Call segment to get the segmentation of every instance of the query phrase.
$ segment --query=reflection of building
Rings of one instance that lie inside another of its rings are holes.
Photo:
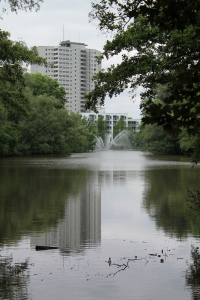
[[[80,248],[87,244],[88,247],[91,244],[96,244],[100,243],[101,237],[101,193],[100,186],[96,185],[90,185],[81,191],[80,195],[68,200],[65,210],[65,218],[61,220],[56,228],[51,229],[49,232],[43,234],[36,237],[31,237],[31,244],[35,246],[36,245],[57,246],[63,251],[80,250]]]
[[[80,199],[73,199],[75,200],[70,202],[66,208],[65,219],[59,223],[59,247],[63,250],[68,247],[72,249],[75,249],[80,247],[87,243],[99,243],[101,238],[101,209],[100,186],[89,186],[88,188],[82,191],[80,195]]]
[[[127,184],[127,180],[128,176],[126,175],[128,175],[127,171],[107,171],[105,172],[99,171],[98,176],[98,184],[102,186],[122,186],[126,184]]]

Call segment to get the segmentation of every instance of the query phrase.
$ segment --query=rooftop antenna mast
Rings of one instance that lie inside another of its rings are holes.
[[[64,40],[64,24],[63,26],[63,42]]]

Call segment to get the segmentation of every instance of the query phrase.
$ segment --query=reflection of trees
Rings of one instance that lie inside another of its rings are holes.
[[[195,214],[195,212],[189,209],[186,202],[186,187],[194,188],[199,186],[198,175],[200,170],[190,168],[180,169],[160,169],[148,170],[146,173],[146,189],[145,191],[143,205],[148,212],[152,219],[154,219],[158,228],[163,228],[166,233],[171,236],[175,236],[180,239],[187,237],[189,231],[200,234],[200,226],[196,226],[200,223],[200,217]]]
[[[57,225],[44,232],[40,234],[37,234],[31,237],[31,244],[35,246],[35,245],[46,246],[54,246],[58,247],[61,251],[67,255],[72,251],[80,252],[84,251],[85,245],[89,246],[90,245],[94,246],[99,244],[101,240],[101,189],[98,184],[98,180],[97,173],[91,172],[91,174],[88,174],[88,179],[87,184],[84,185],[78,195],[72,195],[69,197],[67,205],[65,207],[65,216],[59,221]]]
[[[29,275],[27,274],[26,270],[28,267],[28,261],[23,262],[19,264],[11,265],[12,263],[12,259],[13,258],[10,257],[6,258],[1,258],[0,263],[0,299],[18,300],[22,300],[29,299],[28,290]]]
[[[7,243],[11,240],[16,241],[20,239],[22,233],[29,231],[39,231],[44,230],[51,226],[55,226],[58,222],[60,218],[64,217],[65,207],[69,194],[73,193],[75,195],[80,192],[81,187],[86,184],[86,171],[84,170],[49,169],[45,168],[24,167],[20,165],[1,166],[0,177],[0,231],[0,243]]]
[[[191,256],[193,261],[189,266],[189,267],[186,271],[185,275],[186,285],[188,286],[192,293],[192,299],[195,300],[199,300],[200,296],[200,256],[197,250],[198,249],[193,248],[191,251]]]

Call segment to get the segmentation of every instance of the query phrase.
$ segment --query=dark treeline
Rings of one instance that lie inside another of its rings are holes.
[[[181,129],[181,133],[178,134],[174,133],[170,133],[164,129],[163,125],[152,124],[148,124],[144,125],[143,122],[140,126],[140,130],[135,137],[135,141],[138,145],[150,147],[151,150],[160,153],[168,154],[172,154],[191,155],[193,164],[199,162],[200,148],[200,135],[198,134],[193,135],[191,134],[189,135],[187,130],[184,128]],[[157,94],[153,102],[158,105],[161,103],[163,104],[167,95],[167,87],[160,85],[157,88]],[[147,98],[144,102],[148,100]]]
[[[81,115],[77,113],[69,113],[65,107],[65,91],[63,87],[60,87],[58,82],[46,76],[39,74],[29,74],[27,73],[23,75],[24,84],[22,90],[26,102],[23,107],[23,111],[16,109],[15,105],[8,105],[0,99],[0,156],[18,155],[53,154],[68,155],[75,152],[83,152],[93,150],[95,145],[95,128],[86,119],[82,119]],[[15,93],[15,86],[12,91]]]
[[[189,136],[184,129],[180,135],[174,135],[170,134],[163,129],[163,126],[159,126],[155,124],[151,125],[146,125],[140,124],[140,131],[136,134],[135,138],[135,142],[140,146],[144,146],[148,147],[153,151],[160,153],[166,154],[185,155],[191,155],[193,164],[199,162],[200,144],[200,135],[193,136]]]

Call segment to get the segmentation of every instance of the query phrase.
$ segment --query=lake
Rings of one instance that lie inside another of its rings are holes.
[[[193,247],[200,247],[200,215],[188,207],[186,199],[187,188],[193,190],[199,188],[200,166],[192,168],[189,157],[157,155],[143,151],[125,150],[111,151],[95,151],[91,153],[75,154],[69,157],[40,157],[6,158],[0,159],[0,299],[41,299],[45,300],[78,299],[116,299],[137,300],[200,299],[200,268],[195,261]],[[35,246],[57,247],[54,249],[36,251]]]

